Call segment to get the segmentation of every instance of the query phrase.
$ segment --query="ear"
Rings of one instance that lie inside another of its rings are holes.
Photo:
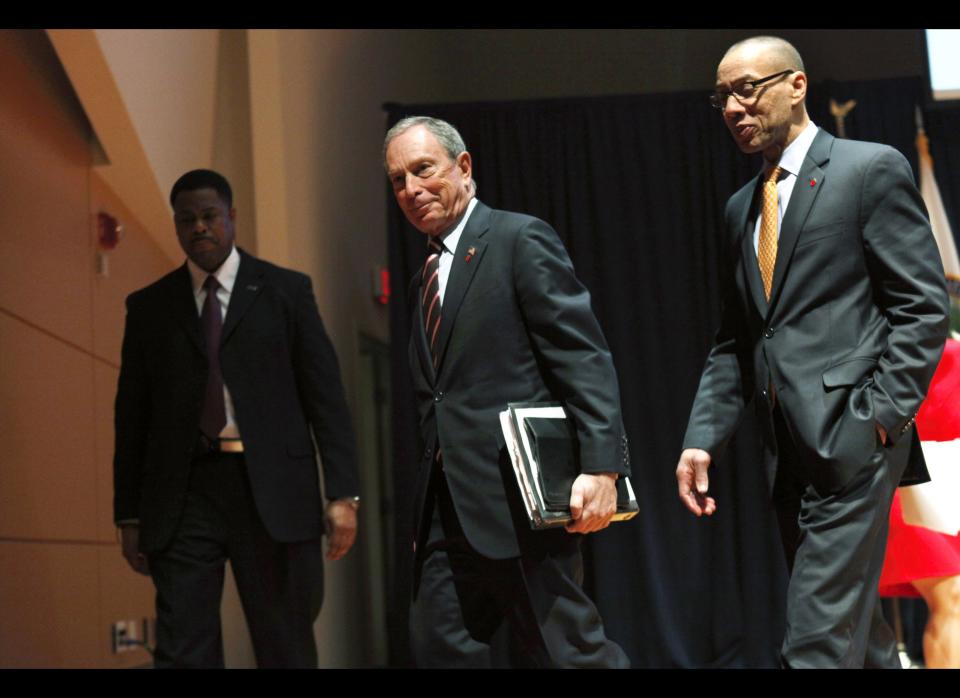
[[[472,160],[469,152],[465,151],[458,156],[457,155],[456,166],[464,180],[469,183],[472,179]]]
[[[791,84],[793,89],[791,103],[795,107],[804,102],[807,90],[807,77],[803,71],[797,71],[792,75]]]
[[[228,216],[231,222],[235,223],[236,215],[236,209],[235,207],[231,207],[228,212]]]

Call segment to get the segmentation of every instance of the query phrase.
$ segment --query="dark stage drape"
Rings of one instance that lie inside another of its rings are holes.
[[[599,604],[609,635],[622,645],[635,667],[776,667],[782,629],[786,570],[760,464],[758,431],[748,416],[727,453],[712,470],[711,489],[719,504],[714,517],[697,520],[679,504],[674,472],[689,411],[719,315],[719,258],[723,209],[727,198],[759,170],[760,158],[741,155],[704,93],[685,93],[522,102],[431,105],[387,105],[387,127],[406,115],[427,114],[448,120],[460,130],[472,155],[480,200],[493,207],[529,213],[552,223],[566,245],[578,274],[589,290],[616,364],[640,510],[637,518],[586,538],[587,589]],[[397,570],[390,615],[391,661],[400,666],[409,663],[406,630],[412,533],[412,481],[420,450],[407,356],[410,321],[406,285],[425,259],[425,240],[402,217],[387,187],[390,269],[396,291],[391,298]],[[847,137],[886,142],[902,150],[916,168],[914,109],[922,93],[919,79],[812,85],[808,102],[813,121],[835,134],[829,99],[858,101],[846,121]],[[960,189],[945,176],[951,169],[960,180],[960,119],[956,112],[928,112],[927,124],[944,199],[954,211],[960,203]]]

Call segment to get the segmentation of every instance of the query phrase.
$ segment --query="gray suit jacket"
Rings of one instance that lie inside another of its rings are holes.
[[[875,422],[887,429],[889,447],[907,437],[914,447],[896,450],[910,454],[905,480],[922,481],[927,477],[913,422],[942,351],[948,327],[948,304],[943,269],[924,206],[906,159],[893,148],[877,144],[837,139],[820,130],[809,149],[782,222],[770,302],[765,299],[752,241],[759,176],[731,197],[726,208],[726,252],[722,321],[702,375],[683,445],[703,449],[716,458],[738,425],[746,404],[755,397],[768,444],[772,443],[770,385],[803,460],[810,465],[812,482],[821,493],[838,490],[851,479],[877,445]]]
[[[518,515],[523,510],[502,438],[498,414],[512,401],[562,401],[576,426],[583,472],[630,473],[627,441],[623,430],[616,373],[602,331],[592,311],[589,292],[578,280],[561,240],[549,225],[531,216],[491,209],[479,201],[461,235],[446,288],[438,337],[439,365],[434,372],[426,341],[419,302],[413,298],[410,362],[419,409],[420,428],[425,448],[418,470],[415,505],[418,535],[422,544],[430,523],[424,508],[437,446],[441,449],[445,476],[461,525],[472,547],[489,558],[501,559],[527,553],[569,535],[561,530],[531,533],[529,524]],[[419,274],[412,282],[411,291],[420,291]]]

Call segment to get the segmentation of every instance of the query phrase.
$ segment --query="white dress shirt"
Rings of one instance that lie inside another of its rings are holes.
[[[470,200],[464,213],[457,225],[448,233],[441,235],[440,239],[443,245],[443,250],[440,257],[438,276],[440,302],[442,306],[446,287],[458,243],[467,222],[478,201],[475,197]]]

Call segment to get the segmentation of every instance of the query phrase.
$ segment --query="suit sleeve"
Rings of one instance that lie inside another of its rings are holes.
[[[720,456],[741,421],[745,407],[755,391],[752,365],[748,358],[751,350],[746,338],[745,321],[735,282],[736,265],[740,262],[737,241],[732,239],[721,267],[721,321],[702,373],[683,442],[683,448],[697,448],[707,451],[715,461]],[[729,229],[730,212],[728,203],[726,218]]]
[[[880,357],[872,390],[875,418],[886,430],[891,444],[908,431],[921,404],[943,349],[949,322],[949,308],[943,267],[922,199],[913,181],[912,171],[903,155],[891,148],[884,148],[869,163],[864,174],[860,213],[860,223],[866,260],[877,305],[883,310],[889,325],[887,349]]]
[[[114,521],[118,522],[138,519],[141,493],[141,483],[150,417],[149,380],[141,347],[142,335],[141,329],[142,315],[138,310],[135,296],[127,298],[127,312],[121,354],[121,364],[115,406],[114,424],[115,431],[114,472]]]
[[[296,297],[296,333],[294,338],[293,361],[301,403],[311,426],[320,453],[323,469],[325,497],[331,499],[359,495],[356,443],[350,415],[346,401],[338,362],[334,348],[326,333],[316,305],[309,277],[305,277]]]
[[[520,231],[515,241],[513,277],[522,315],[548,387],[564,404],[577,427],[582,471],[586,473],[613,472],[630,475],[630,468],[626,437],[622,424],[617,376],[607,344],[591,306],[589,292],[575,276],[573,266],[561,241],[555,231],[543,221],[532,219]]]

